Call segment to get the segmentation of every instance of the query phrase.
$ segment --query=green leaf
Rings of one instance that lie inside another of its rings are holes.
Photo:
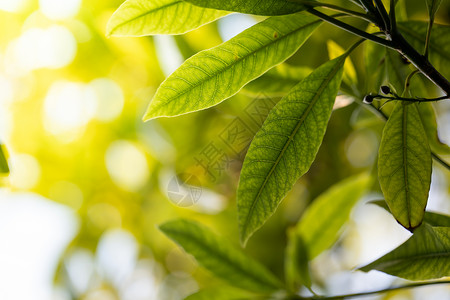
[[[431,227],[430,225],[424,224],[416,230],[410,239],[396,249],[368,265],[361,268],[361,270],[367,272],[374,269],[399,277],[411,280],[426,280],[450,276],[450,227]]]
[[[432,103],[421,103],[418,107],[419,113],[430,144],[432,150],[438,153],[446,154],[450,153],[450,147],[444,143],[439,139],[438,132],[436,117],[434,109]]]
[[[228,286],[224,287],[217,287],[205,289],[191,295],[185,298],[184,300],[230,300],[237,299],[235,300],[251,299],[255,299],[255,295],[246,291],[245,291]]]
[[[197,28],[203,25],[213,21],[228,14],[225,12],[209,9],[200,8],[180,0],[148,0],[144,1],[140,0],[127,0],[122,4],[112,16],[108,22],[106,31],[108,36],[140,36],[160,34],[181,34]]]
[[[433,22],[435,17],[435,15],[442,1],[443,0],[427,0],[427,10],[428,8],[430,22]]]
[[[448,78],[450,77],[450,26],[435,24],[434,23],[429,46],[429,52],[430,59],[433,64],[441,74]],[[410,21],[408,22],[402,22],[398,24],[398,28],[415,49],[423,49],[427,30],[428,23],[419,21]]]
[[[292,292],[296,292],[301,285],[305,286],[310,290],[312,285],[309,266],[309,259],[308,250],[301,236],[296,234],[295,230],[292,229],[288,231],[288,243],[286,247],[285,264],[284,262],[285,270],[285,275],[287,284]]]
[[[9,169],[7,161],[7,156],[5,155],[4,146],[5,145],[0,144],[0,174],[8,174],[10,170]]]
[[[295,13],[307,9],[304,5],[290,1],[286,0],[249,0],[245,1],[239,0],[230,0],[226,1],[220,0],[184,0],[201,7],[216,9],[220,10],[237,12],[249,14],[268,16],[283,15]]]
[[[269,114],[261,129],[255,136],[246,155],[240,177],[238,192],[238,212],[241,242],[245,244],[250,236],[273,214],[281,201],[299,178],[307,172],[312,163],[321,144],[339,87],[342,79],[343,67],[346,55],[327,62],[318,68],[292,89],[288,95],[282,99],[278,103]]]
[[[424,222],[425,222],[432,226],[449,227],[450,227],[450,216],[434,212],[426,211],[425,210],[424,219],[423,217]],[[385,200],[376,200],[376,201],[372,201],[368,203],[370,204],[374,204],[379,206],[390,212],[390,210]]]
[[[245,254],[240,250],[230,244],[227,240],[216,235],[210,230],[204,226],[196,222],[181,219],[168,222],[160,226],[161,231],[178,244],[188,253],[194,256],[200,265],[204,267],[220,278],[237,287],[259,292],[268,292],[276,290],[280,288],[281,284],[278,279],[261,264]]]
[[[295,53],[302,44],[320,24],[321,21],[314,17],[302,14],[277,17],[272,17],[251,27],[223,44],[208,50],[203,51],[190,58],[163,82],[157,91],[145,115],[144,120],[166,116],[166,117],[180,115],[214,106],[235,94],[248,82],[258,77],[274,66],[282,62]]]
[[[370,183],[370,176],[365,173],[348,178],[334,185],[312,202],[312,203],[307,209],[297,225],[297,234],[302,237],[307,247],[310,259],[312,259],[334,244],[338,237],[342,227],[347,221],[354,206],[360,198]]]
[[[267,72],[258,78],[252,81],[245,86],[242,91],[247,94],[254,95],[262,95],[275,97],[278,96],[284,96],[297,84],[313,71],[308,67],[296,67],[285,64],[280,64]]]
[[[403,93],[404,88],[405,80],[410,72],[408,64],[401,58],[400,54],[390,49],[386,49],[385,64],[387,80],[389,85],[393,88],[396,93],[400,95]]]
[[[392,112],[387,122],[383,131],[379,152],[378,168],[379,182],[387,203],[393,215],[401,225],[410,230],[414,229],[421,224],[427,202],[431,179],[431,168],[432,164],[430,148],[428,143],[427,138],[416,104],[406,104],[399,101]]]

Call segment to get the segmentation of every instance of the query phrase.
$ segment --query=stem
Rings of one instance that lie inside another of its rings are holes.
[[[371,15],[358,12],[344,8],[341,7],[336,5],[325,3],[313,1],[303,0],[290,0],[293,2],[300,3],[312,8],[315,7],[321,7],[344,13],[348,15],[360,18],[369,22],[374,23],[376,21]]]
[[[431,19],[430,19],[427,27],[427,31],[425,43],[424,52],[424,56],[427,60],[428,59],[429,49],[429,45],[431,34],[431,32],[433,24],[433,20]]]
[[[381,0],[374,0],[375,2],[376,8],[380,15],[384,25],[384,28],[380,28],[384,31],[390,32],[391,29],[390,20],[386,10]]]
[[[361,37],[365,39],[370,40],[377,43],[389,48],[396,49],[391,41],[386,40],[373,35],[359,29],[350,25],[340,21],[332,17],[322,13],[310,7],[307,11],[312,14],[327,22],[332,24],[342,29]]]

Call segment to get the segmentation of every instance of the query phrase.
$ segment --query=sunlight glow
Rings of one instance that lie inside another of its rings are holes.
[[[41,174],[41,168],[39,163],[36,158],[30,155],[26,154],[12,154],[10,160],[10,166],[11,170],[10,179],[10,184],[15,187],[21,189],[25,190],[33,188],[39,181]]]
[[[106,78],[100,78],[96,79],[89,83],[88,87],[92,92],[96,99],[96,105],[95,118],[101,121],[110,121],[118,117],[122,111],[124,104],[124,98],[122,90],[120,86],[114,81],[110,79]]]
[[[0,0],[0,10],[6,11],[9,12],[18,12],[25,8],[29,1],[30,0]]]
[[[120,140],[112,143],[107,150],[105,158],[107,169],[113,181],[120,187],[126,190],[136,191],[147,183],[150,175],[148,167],[148,162],[144,153],[134,144],[128,141]]]
[[[66,27],[58,25],[53,25],[45,29],[37,28],[32,28],[27,30],[19,37],[11,42],[7,49],[5,62],[9,64],[8,69],[20,75],[39,68],[48,68],[55,69],[64,67],[71,63],[75,57],[77,50],[77,43],[75,38],[71,32]]]
[[[83,84],[65,81],[56,81],[50,88],[44,102],[44,124],[47,131],[55,135],[60,135],[66,141],[71,141],[81,134],[83,128],[93,117],[96,107],[96,102],[91,92]]]
[[[50,19],[55,20],[61,20],[74,17],[79,12],[82,0],[39,0],[40,9],[44,15]]]

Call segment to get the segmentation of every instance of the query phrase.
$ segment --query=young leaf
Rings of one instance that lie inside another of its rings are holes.
[[[201,7],[217,9],[220,10],[237,12],[249,14],[268,16],[283,15],[295,13],[307,8],[304,5],[290,1],[286,0],[249,0],[245,1],[231,0],[226,1],[220,0],[184,0]]]
[[[243,87],[242,91],[247,94],[259,96],[257,95],[273,96],[273,97],[286,95],[292,88],[313,71],[308,67],[296,67],[285,64],[280,64],[267,72],[258,78],[252,81]]]
[[[393,215],[401,225],[410,230],[414,229],[421,224],[427,202],[431,179],[431,154],[425,131],[421,121],[419,113],[415,104],[406,104],[398,101],[387,122],[383,131],[379,152],[378,168],[379,182],[387,203]]]
[[[143,120],[166,116],[175,116],[207,108],[215,105],[237,93],[248,82],[258,77],[269,69],[285,60],[293,54],[321,23],[317,18],[302,14],[272,17],[251,27],[230,40],[214,48],[199,53],[187,60],[172,74],[163,82],[157,91],[145,115]]]
[[[427,10],[428,8],[430,22],[434,22],[435,15],[442,1],[443,0],[427,0]]]
[[[0,146],[0,174],[5,174],[9,173],[9,169],[5,153],[4,152],[4,147],[1,143]]]
[[[218,277],[237,287],[258,292],[268,292],[276,290],[280,288],[281,284],[278,279],[261,264],[245,254],[239,249],[233,246],[226,240],[214,234],[211,230],[196,222],[185,220],[175,220],[166,223],[160,226],[162,232],[178,244],[188,253],[195,257],[198,263],[213,273]]]
[[[441,141],[438,135],[438,131],[436,117],[434,109],[432,103],[421,103],[418,107],[419,113],[430,144],[432,150],[438,153],[446,154],[450,153],[450,147]]]
[[[347,221],[353,207],[360,198],[368,186],[371,177],[364,172],[363,174],[351,177],[336,184],[318,197],[312,203],[307,209],[297,225],[297,235],[302,237],[307,247],[310,259],[312,259],[334,244],[338,237],[341,228]]]
[[[434,24],[430,41],[429,48],[430,53],[429,53],[431,61],[441,74],[448,78],[450,77],[450,26],[446,25]],[[409,21],[407,22],[402,22],[398,23],[398,28],[415,49],[423,49],[428,25],[428,22],[414,21]]]
[[[108,22],[106,31],[108,36],[141,36],[159,34],[181,34],[197,28],[205,24],[213,21],[227,14],[226,12],[202,8],[195,6],[180,0],[154,0],[150,1],[134,0],[127,0],[122,4],[112,16]]]
[[[261,129],[255,136],[246,155],[240,177],[238,192],[238,211],[241,242],[245,244],[250,236],[273,214],[281,201],[299,178],[307,172],[314,159],[321,144],[341,81],[346,54],[340,57],[323,64],[297,85],[279,102],[269,114]]]
[[[433,227],[425,223],[417,229],[412,236],[403,244],[391,252],[368,265],[359,269],[365,272],[375,269],[392,275],[411,280],[426,280],[450,276],[450,227]]]
[[[357,83],[357,75],[356,70],[350,58],[345,61],[344,66],[344,70],[343,81],[347,84],[351,86],[353,84]],[[342,47],[332,40],[328,40],[327,42],[327,46],[328,52],[330,59],[333,59],[343,54],[345,51]]]
[[[295,230],[289,230],[288,235],[288,243],[286,247],[286,253],[284,267],[285,265],[285,275],[287,284],[292,292],[295,292],[302,285],[310,289],[312,284],[311,279],[309,265],[309,261],[308,250],[301,236],[296,234]]]
[[[424,218],[423,217],[424,222],[425,222],[432,226],[445,227],[450,227],[450,216],[442,214],[437,213],[435,212],[425,211]],[[378,200],[369,202],[370,204],[374,204],[379,206],[390,212],[389,208],[387,204],[384,200]]]

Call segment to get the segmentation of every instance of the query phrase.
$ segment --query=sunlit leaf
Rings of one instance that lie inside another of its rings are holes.
[[[245,86],[242,91],[247,94],[253,95],[278,96],[283,96],[287,94],[291,88],[297,84],[313,71],[308,67],[296,67],[285,64],[281,64],[273,68],[258,78],[252,81]]]
[[[446,227],[450,227],[450,216],[434,212],[426,211],[425,212],[423,220],[430,225],[435,226]],[[389,212],[390,212],[389,208],[385,200],[377,200],[369,202],[370,204],[374,204],[379,206],[385,209]]]
[[[368,186],[370,179],[369,174],[363,174],[351,177],[336,184],[322,194],[316,199],[312,203],[307,209],[297,225],[297,234],[302,237],[307,247],[310,259],[312,259],[334,244],[338,237],[342,227],[347,221],[353,207],[360,198]]]
[[[205,24],[213,21],[227,14],[226,12],[209,9],[201,8],[180,0],[154,0],[150,1],[134,0],[127,0],[122,4],[112,16],[107,25],[107,35],[120,36],[139,36],[161,34],[181,34],[197,28]]]
[[[343,81],[348,84],[350,85],[358,83],[356,70],[350,58],[349,58],[345,61],[344,66],[344,70]],[[332,40],[328,40],[327,42],[327,46],[328,52],[330,59],[333,59],[341,55],[345,52],[345,50],[335,42]]]
[[[216,235],[210,230],[201,224],[187,220],[175,220],[166,223],[160,226],[161,231],[178,244],[188,253],[195,257],[198,263],[213,273],[218,277],[237,287],[260,292],[267,292],[277,290],[281,285],[277,278],[271,273],[261,264],[245,254],[240,250],[230,244],[227,240]]]
[[[254,299],[255,295],[246,291],[228,286],[224,287],[218,287],[205,289],[191,295],[185,298],[185,300],[222,300],[243,299],[241,300],[248,299]]]
[[[370,264],[361,268],[361,270],[367,272],[374,269],[399,277],[411,280],[425,280],[450,276],[450,227],[432,227],[425,223],[416,230],[410,239],[396,249]]]
[[[399,223],[406,228],[411,230],[420,225],[422,221],[424,212],[427,202],[431,179],[431,154],[425,131],[421,121],[419,113],[415,104],[406,104],[398,102],[391,114],[384,128],[379,151],[379,157],[378,164],[380,185],[390,210]]]
[[[249,14],[269,16],[282,15],[295,13],[305,9],[306,8],[304,5],[287,0],[245,0],[247,1],[233,0],[226,1],[218,0],[184,0],[201,7],[211,8],[220,10],[237,12]]]
[[[6,156],[5,154],[4,147],[1,143],[0,146],[0,174],[2,174],[9,173],[9,169]]]
[[[300,235],[296,234],[295,229],[291,229],[288,233],[288,243],[286,247],[285,264],[284,262],[286,282],[291,291],[296,291],[299,287],[304,286],[311,289],[311,279],[309,265],[309,261],[308,250],[303,239]]]
[[[241,241],[244,245],[248,239],[275,211],[281,201],[299,178],[307,172],[314,159],[321,144],[339,87],[341,82],[345,55],[323,64],[297,85],[279,102],[269,114],[261,129],[254,138],[246,156],[241,173],[238,190],[238,212]]]
[[[248,82],[258,77],[269,69],[289,58],[321,23],[317,18],[302,14],[277,17],[272,17],[255,25],[228,41],[214,48],[201,52],[187,60],[172,74],[163,82],[157,91],[145,115],[144,120],[166,116],[175,116],[207,108],[215,105],[237,93]]]
[[[450,77],[450,26],[437,24],[434,24],[429,45],[429,52],[430,59],[433,64],[441,74],[448,78]],[[411,21],[407,22],[402,22],[398,24],[398,28],[403,33],[405,37],[412,45],[415,49],[423,49],[427,30],[428,23],[419,21]]]
[[[446,154],[450,153],[450,147],[444,143],[439,139],[438,133],[438,129],[435,112],[432,103],[421,103],[418,107],[419,113],[430,144],[432,150],[438,153]]]

